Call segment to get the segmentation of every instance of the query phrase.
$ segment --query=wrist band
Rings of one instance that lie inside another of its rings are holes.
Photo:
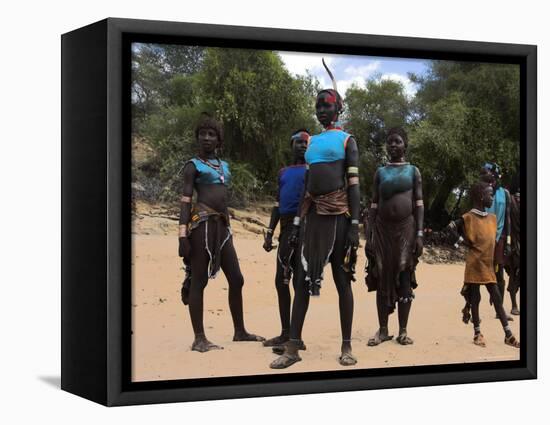
[[[359,177],[350,177],[348,180],[348,184],[349,186],[358,185],[359,183]]]
[[[355,219],[352,219],[351,222],[352,225],[357,225],[359,224],[359,220]]]
[[[187,237],[187,225],[179,225],[179,237]]]
[[[188,196],[185,196],[185,195],[181,197],[180,201],[183,203],[191,203],[192,201],[192,197]]]
[[[423,230],[418,230],[417,232],[417,236],[422,237],[424,236]]]
[[[294,216],[293,225],[298,226],[300,225],[300,217],[296,216],[295,218]]]
[[[416,200],[416,205],[417,207],[424,206],[423,200],[421,198],[420,200]]]
[[[358,174],[358,167],[352,166],[351,166],[347,168],[347,173],[350,174]]]
[[[370,208],[372,209],[376,209],[378,208],[378,204],[376,203],[371,203]]]

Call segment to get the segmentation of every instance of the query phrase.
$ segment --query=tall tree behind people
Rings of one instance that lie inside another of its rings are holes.
[[[411,80],[418,84],[413,113],[417,120],[411,131],[411,140],[414,148],[411,152],[411,159],[423,169],[425,174],[424,192],[427,203],[427,222],[437,227],[444,224],[447,203],[457,188],[466,187],[477,180],[478,164],[490,157],[500,164],[508,175],[515,174],[519,166],[519,66],[512,65],[464,63],[444,61],[433,61],[426,76],[411,75]]]
[[[346,91],[346,102],[347,108],[345,112],[346,127],[357,139],[359,144],[361,177],[360,183],[362,187],[372,187],[372,177],[380,164],[385,162],[385,136],[388,129],[394,127],[405,127],[410,118],[411,110],[411,100],[407,97],[403,83],[379,77],[375,77],[366,81],[365,88],[354,85]]]

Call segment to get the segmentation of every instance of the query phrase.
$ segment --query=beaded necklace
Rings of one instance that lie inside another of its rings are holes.
[[[220,159],[218,158],[214,158],[218,161],[218,165],[212,163],[208,160],[204,160],[198,156],[196,158],[202,163],[207,166],[211,168],[218,173],[221,183],[224,184],[225,182],[225,178],[224,174],[223,165]]]

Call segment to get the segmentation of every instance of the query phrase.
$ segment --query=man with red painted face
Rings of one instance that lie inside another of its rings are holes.
[[[278,174],[278,189],[276,203],[272,210],[269,226],[265,235],[263,247],[269,253],[273,248],[272,238],[278,223],[280,223],[279,245],[277,253],[275,284],[277,293],[281,326],[281,334],[262,342],[265,347],[280,347],[289,340],[291,299],[289,284],[296,257],[294,248],[290,243],[290,237],[292,233],[292,221],[297,214],[300,198],[303,191],[306,168],[304,156],[309,141],[310,133],[303,128],[293,133],[290,142],[293,155],[293,164],[281,169]]]
[[[379,328],[375,335],[368,342],[369,347],[393,339],[388,330],[388,319],[397,304],[399,327],[397,342],[403,345],[413,344],[413,340],[407,335],[407,324],[414,295],[413,290],[416,286],[415,269],[423,249],[423,216],[424,212],[421,175],[419,169],[405,160],[405,154],[408,144],[407,133],[401,128],[392,128],[387,132],[386,148],[390,161],[384,166],[379,168],[374,175],[373,196],[368,216],[367,235],[365,249],[368,260],[366,281],[369,291],[377,290],[377,307],[379,322]]]
[[[184,302],[188,301],[191,320],[195,337],[191,349],[200,352],[224,348],[211,342],[206,338],[203,321],[203,294],[209,279],[213,279],[221,268],[225,275],[229,284],[228,299],[234,327],[233,341],[264,341],[262,337],[248,333],[245,328],[243,314],[242,287],[244,283],[237,256],[233,243],[227,208],[227,192],[231,177],[228,164],[216,157],[216,151],[223,144],[223,129],[220,123],[204,113],[195,129],[195,136],[198,142],[198,154],[185,164],[183,172],[184,179],[179,222],[179,255],[189,267],[190,279],[186,279],[187,288],[184,288]],[[192,204],[193,190],[197,193],[196,204]]]
[[[344,366],[354,365],[357,361],[352,353],[351,338],[353,311],[353,295],[351,287],[359,238],[358,231],[360,203],[357,144],[353,136],[343,131],[337,120],[343,108],[343,102],[338,92],[332,88],[318,92],[316,103],[316,116],[324,128],[322,133],[311,137],[305,156],[307,167],[305,178],[305,188],[298,215],[294,218],[292,240],[298,243],[299,262],[295,275],[295,296],[292,309],[289,341],[285,344],[284,353],[270,364],[271,368],[280,369],[288,367],[301,360],[298,350],[305,348],[302,339],[302,330],[311,295],[318,296],[322,285],[324,268],[327,263],[331,263],[332,274],[338,293],[342,342],[339,363]]]

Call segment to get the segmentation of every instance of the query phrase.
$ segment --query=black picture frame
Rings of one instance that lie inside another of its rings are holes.
[[[527,379],[535,379],[537,375],[537,279],[536,176],[537,48],[532,45],[509,44],[246,27],[109,18],[62,35],[62,369],[61,388],[107,406],[372,389]],[[525,230],[522,235],[522,250],[521,345],[519,361],[405,367],[380,369],[147,382],[130,382],[130,185],[130,44],[134,41],[172,43],[312,52],[342,53],[392,57],[441,59],[519,64],[521,91],[521,168],[522,214]]]

